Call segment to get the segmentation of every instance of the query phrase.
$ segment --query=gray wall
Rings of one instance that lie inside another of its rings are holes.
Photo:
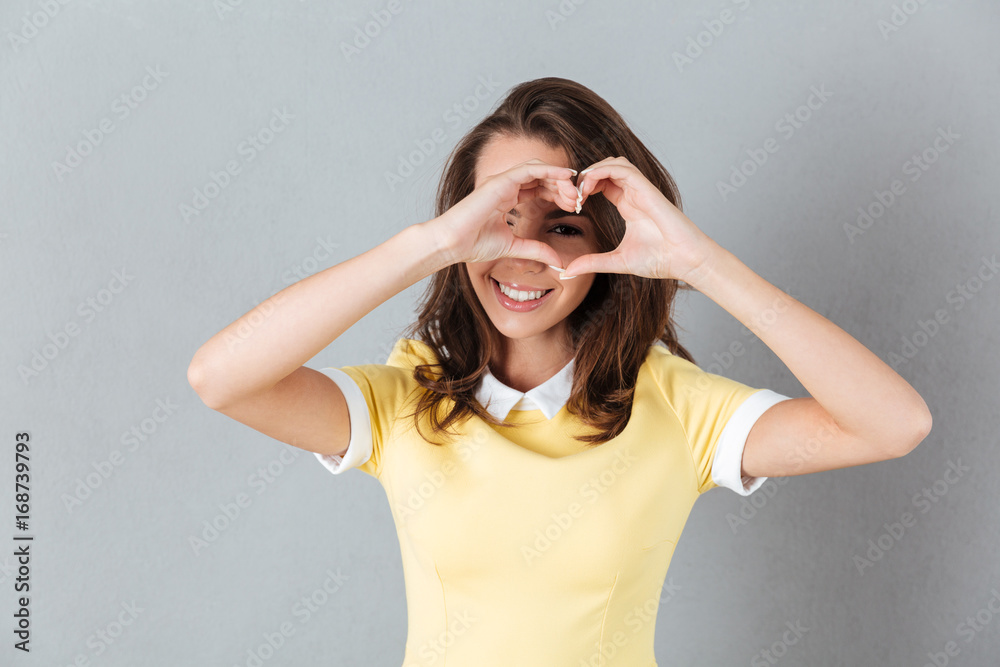
[[[770,647],[785,665],[923,665],[952,642],[950,665],[991,665],[1000,646],[1000,609],[997,313],[1000,279],[982,264],[998,253],[998,5],[991,0],[907,2],[509,2],[500,4],[404,1],[389,15],[389,3],[195,2],[160,3],[17,0],[0,4],[0,270],[3,281],[0,491],[0,606],[3,665],[246,665],[251,651],[286,622],[295,632],[265,665],[399,665],[405,636],[406,612],[398,543],[383,490],[357,470],[335,478],[314,459],[206,408],[186,383],[186,368],[197,346],[256,304],[305,275],[359,254],[429,215],[444,157],[460,136],[517,82],[552,74],[580,81],[614,104],[678,180],[688,216],[760,274],[844,328],[884,359],[915,344],[897,368],[926,399],[935,417],[933,433],[914,453],[900,460],[773,481],[749,501],[719,489],[697,502],[672,562],[656,624],[660,665],[764,665]],[[750,384],[801,397],[803,389],[775,355],[710,300],[694,293],[678,304],[684,342],[704,366],[738,340],[746,346],[723,373]],[[14,438],[22,430],[31,433],[31,654],[14,651]],[[309,363],[313,368],[380,362],[411,317],[421,283],[382,305]],[[717,187],[765,144],[778,149],[725,198]],[[854,235],[844,228],[896,181],[898,193],[877,219]],[[392,17],[364,47],[349,55],[341,48],[373,19],[372,11]],[[385,178],[422,143],[433,149],[393,188]],[[795,645],[781,645],[787,622],[809,628]],[[192,543],[211,521],[227,526],[199,548]],[[240,172],[216,188],[212,178],[232,161]],[[832,95],[805,108],[814,87]],[[781,120],[798,110],[804,120],[795,128]],[[320,603],[306,615],[301,600],[314,596]],[[913,155],[935,161],[914,170]],[[270,142],[251,149],[251,134]]]

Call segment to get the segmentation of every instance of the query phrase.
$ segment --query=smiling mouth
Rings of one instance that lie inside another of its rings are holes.
[[[502,294],[513,301],[519,303],[527,303],[540,300],[546,296],[549,292],[553,291],[554,288],[544,290],[530,291],[525,291],[513,290],[501,284],[495,278],[491,277],[490,279]]]

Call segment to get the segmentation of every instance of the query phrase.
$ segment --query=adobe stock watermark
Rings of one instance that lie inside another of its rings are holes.
[[[233,181],[242,171],[244,166],[248,165],[275,140],[277,136],[286,130],[294,116],[285,109],[273,108],[271,118],[255,132],[249,135],[237,145],[235,150],[240,159],[228,160],[223,170],[209,172],[209,177],[202,187],[193,187],[193,195],[190,204],[183,202],[179,204],[179,212],[185,223],[190,223],[192,218],[201,214]]]
[[[120,603],[121,609],[113,619],[96,630],[87,637],[86,646],[89,652],[78,652],[70,663],[66,663],[66,667],[92,667],[91,660],[103,655],[124,635],[126,630],[132,626],[145,608],[137,606],[135,601]]]
[[[125,462],[127,455],[138,450],[141,445],[148,441],[177,410],[178,406],[168,397],[155,399],[156,405],[148,415],[122,433],[119,440],[124,449],[113,449],[106,459],[91,462],[92,471],[81,477],[77,477],[72,493],[63,493],[60,498],[69,515],[84,504]]]
[[[738,529],[749,524],[758,514],[777,494],[779,487],[788,483],[788,477],[769,477],[755,492],[742,499],[737,513],[727,512],[725,518],[733,534],[737,534]]]
[[[448,649],[467,633],[479,619],[471,615],[467,609],[459,613],[452,613],[444,629],[438,635],[423,642],[415,652],[418,657],[419,663],[406,662],[402,667],[421,667],[434,664],[437,660],[446,655]]]
[[[803,469],[824,447],[832,442],[837,433],[830,425],[823,423],[815,433],[785,453],[784,460],[793,467],[790,475],[769,478],[751,495],[742,499],[738,513],[727,512],[726,520],[734,536],[738,529],[749,524],[777,494],[779,490],[789,482],[788,477],[804,473]]]
[[[398,498],[395,505],[395,518],[401,525],[428,506],[432,498],[447,482],[449,478],[459,470],[459,464],[449,460],[444,460],[439,469],[425,472],[422,479],[410,488],[409,493]],[[473,438],[457,442],[454,447],[462,463],[469,461],[485,442],[487,437],[484,429],[480,428],[475,431]]]
[[[526,562],[530,565],[559,541],[585,513],[587,506],[574,500],[568,504],[564,511],[551,513],[549,517],[550,521],[542,528],[535,528],[533,541],[520,547],[520,551]],[[617,454],[612,463],[598,475],[589,479],[579,487],[578,494],[590,505],[596,503],[631,467],[638,459],[631,451],[623,450]]]
[[[974,615],[969,615],[956,626],[955,634],[964,639],[967,645],[972,643],[978,635],[988,629],[1000,613],[1000,591],[994,586],[990,591],[992,595]],[[961,652],[961,648],[956,640],[950,638],[939,651],[927,652],[928,660],[922,667],[947,667],[952,664],[951,658],[959,656]]]
[[[13,581],[14,577],[17,573],[17,567],[13,565],[9,557],[4,557],[0,562],[0,585],[6,585],[9,581]]]
[[[673,599],[681,588],[671,580],[662,588],[659,596],[647,599],[628,610],[623,618],[623,624],[632,632],[627,633],[623,630],[616,630],[603,641],[594,643],[594,651],[587,659],[582,659],[576,664],[580,667],[600,667],[617,656],[619,652],[645,628],[654,625],[660,604],[668,602]]]
[[[796,646],[810,629],[802,625],[801,621],[797,619],[793,622],[788,620],[785,625],[786,629],[782,633],[780,638],[754,655],[750,661],[751,667],[766,667],[778,664],[781,659],[788,654],[791,647]]]
[[[307,623],[338,593],[349,578],[337,568],[335,572],[329,568],[325,572],[326,577],[323,582],[310,593],[303,596],[293,604],[289,612],[299,623],[297,627],[291,620],[282,621],[273,631],[260,634],[263,641],[245,651],[245,658],[242,664],[235,663],[233,667],[261,667],[275,656],[279,650],[287,644],[289,639],[295,635],[296,631]],[[282,661],[276,664],[287,664]]]
[[[248,312],[236,322],[234,327],[225,329],[223,337],[230,352],[234,350],[242,343],[250,339],[255,332],[278,311],[280,306],[285,303],[287,296],[283,288],[277,292],[256,302]],[[316,237],[316,244],[310,253],[287,269],[281,274],[282,280],[286,287],[310,276],[320,269],[320,261],[325,262],[335,259],[334,250],[340,246],[328,235],[324,237]]]
[[[674,51],[672,57],[678,72],[683,73],[685,67],[690,66],[706,52],[725,31],[726,27],[734,23],[736,17],[733,8],[722,9],[717,18],[702,21],[704,29],[693,36],[688,36],[686,46],[683,52]],[[733,0],[732,4],[740,11],[745,11],[750,5],[750,0]]]
[[[384,177],[390,192],[394,192],[397,186],[403,183],[438,150],[439,146],[446,141],[449,131],[442,127],[437,127],[424,137],[413,141],[416,148],[398,156],[395,171],[384,171]],[[474,88],[473,93],[455,102],[442,113],[442,121],[453,130],[459,127],[492,99],[494,93],[500,85],[491,75],[486,79],[481,74],[477,78],[479,84]]]
[[[332,240],[332,235],[328,234],[324,237],[316,236],[316,243],[311,252],[300,261],[294,264],[282,274],[282,282],[287,286],[304,279],[317,272],[320,268],[320,262],[331,262],[336,256],[335,250],[341,245]]]
[[[882,531],[875,539],[868,539],[866,551],[861,554],[857,553],[852,557],[852,561],[861,577],[903,539],[907,532],[917,524],[918,516],[908,511],[904,511],[895,522],[883,522]],[[911,503],[921,514],[925,514],[944,498],[954,486],[973,470],[964,464],[959,456],[955,461],[949,460],[943,475],[930,485],[923,488],[912,496]]]
[[[844,223],[844,230],[848,240],[853,244],[858,236],[862,235],[876,223],[881,221],[890,208],[907,192],[907,187],[903,180],[896,178],[889,185],[887,190],[874,190],[873,199],[866,206],[857,208],[858,215],[854,223]],[[915,153],[901,165],[903,175],[908,176],[911,183],[916,183],[947,150],[961,137],[949,125],[947,129],[937,127],[937,134],[929,146],[919,153]]]
[[[555,9],[547,9],[545,12],[545,17],[549,24],[550,30],[554,31],[571,16],[575,14],[578,7],[584,4],[587,0],[560,0]]]
[[[37,5],[37,10],[28,10],[22,18],[20,29],[17,33],[8,31],[7,36],[9,44],[15,53],[25,46],[44,29],[70,0],[38,0]]]
[[[770,477],[751,495],[742,499],[737,515],[731,512],[726,514],[726,520],[734,536],[738,529],[749,524],[777,494],[780,488],[789,482],[788,475],[779,477]],[[793,466],[792,476],[799,474],[809,461],[813,459],[823,446],[830,443],[836,433],[826,425],[822,425],[816,434],[807,439],[785,455],[785,461]]]
[[[918,320],[915,330],[909,335],[903,335],[900,347],[889,352],[887,361],[894,370],[910,362],[941,330],[951,317],[951,313],[947,307],[935,309],[933,316],[925,320]],[[1000,270],[1000,264],[995,253],[989,258],[983,256],[980,264],[972,276],[958,283],[944,297],[946,303],[956,312],[964,308]]]
[[[146,100],[150,93],[158,88],[169,73],[161,70],[159,65],[145,67],[146,74],[140,82],[114,99],[110,106],[110,114],[101,119],[96,127],[82,131],[82,138],[76,144],[66,145],[64,162],[53,161],[52,167],[58,181],[62,182],[65,176],[81,165],[86,157],[92,154],[117,127],[114,121],[123,122]]]
[[[282,475],[287,468],[307,451],[296,446],[288,445],[282,449],[279,455],[273,459],[265,466],[261,466],[247,478],[247,486],[256,492],[254,496],[244,492],[237,493],[232,500],[217,505],[219,512],[209,519],[204,520],[199,534],[189,534],[188,543],[196,557],[211,545],[218,541],[222,534],[235,524],[238,520],[253,503],[254,499],[267,491]]]
[[[361,25],[354,25],[354,35],[351,43],[341,41],[340,48],[347,62],[356,57],[371,44],[373,40],[379,37],[382,33],[405,8],[403,3],[399,0],[389,0],[384,7],[370,12],[372,18]]]
[[[223,21],[227,18],[227,14],[235,12],[237,7],[243,6],[245,0],[213,0],[212,6],[219,20]]]
[[[231,330],[224,330],[223,338],[226,342],[227,350],[231,352],[244,342],[250,339],[255,332],[277,311],[279,306],[286,302],[288,296],[279,292],[255,304],[251,310],[239,319]]]
[[[50,340],[39,348],[33,349],[28,364],[19,364],[16,371],[26,387],[32,378],[39,377],[63,351],[69,347],[71,340],[80,335],[84,326],[93,322],[99,314],[105,312],[130,283],[135,278],[124,269],[112,271],[112,277],[105,286],[79,303],[76,310],[80,320],[71,319],[54,333],[47,331],[46,336]]]
[[[733,340],[722,353],[712,352],[712,361],[703,367],[700,363],[696,364],[704,373],[698,375],[695,380],[684,384],[683,389],[688,398],[701,394],[713,386],[712,380],[707,374],[724,375],[735,365],[737,359],[745,354],[747,350],[742,341]],[[741,334],[745,337],[751,337],[755,340],[760,340],[760,336],[779,322],[782,315],[787,311],[791,300],[795,298],[784,289],[782,294],[775,297],[770,304],[754,315],[748,326],[742,325]]]
[[[733,165],[728,180],[715,182],[717,189],[724,202],[746,184],[749,178],[756,174],[781,147],[779,140],[772,136],[763,141],[761,147],[746,149],[747,159],[737,165]],[[810,93],[805,102],[786,114],[773,125],[775,129],[786,142],[799,130],[803,128],[834,94],[827,89],[824,83],[817,88],[815,85],[810,87]]]
[[[903,2],[897,4],[893,4],[891,13],[888,19],[879,19],[877,23],[878,30],[886,42],[892,34],[898,31],[909,22],[910,18],[916,14],[922,7],[926,5],[928,0],[903,0]]]

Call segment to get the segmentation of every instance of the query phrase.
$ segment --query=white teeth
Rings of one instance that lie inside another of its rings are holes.
[[[530,292],[513,290],[498,282],[501,291],[506,295],[513,300],[520,302],[538,299],[546,293],[545,291],[534,291]]]

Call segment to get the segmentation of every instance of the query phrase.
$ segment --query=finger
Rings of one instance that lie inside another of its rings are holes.
[[[558,191],[554,191],[552,187],[541,184],[534,187],[520,190],[518,194],[517,204],[519,204],[536,199],[541,199],[547,201],[558,203],[562,196]]]
[[[568,279],[582,274],[593,273],[629,273],[625,266],[620,254],[615,251],[603,253],[594,253],[582,255],[572,260],[561,275],[559,279]]]
[[[578,180],[578,185],[585,198],[597,192],[601,192],[615,205],[627,187],[637,188],[640,184],[638,179],[642,175],[635,167],[628,163],[614,162],[603,162],[582,171]],[[608,158],[616,160],[618,158]]]
[[[576,184],[579,188],[585,179],[586,175],[593,172],[597,168],[606,166],[617,160],[624,160],[624,158],[615,158],[609,157],[590,165],[581,171],[579,173],[576,180]]]
[[[536,240],[523,238],[515,236],[510,251],[504,256],[528,259],[542,262],[551,266],[561,266],[562,260],[558,253],[550,246],[542,242]]]
[[[537,186],[533,187],[520,189],[518,193],[517,200],[518,205],[537,198],[543,198],[546,191],[545,186]]]
[[[552,202],[567,212],[574,210],[577,190],[567,181],[550,181],[546,180],[540,182],[537,186],[527,189],[523,189],[519,192],[517,203],[520,204],[536,198]]]
[[[537,184],[543,186],[551,192],[555,194],[560,194],[564,196],[568,199],[575,199],[577,192],[575,185],[568,178],[564,179],[538,179]]]
[[[560,195],[568,201],[575,202],[578,192],[575,186],[569,178],[561,178],[557,179],[539,179],[539,182],[551,191]],[[553,201],[560,202],[557,199]]]
[[[606,165],[610,161],[620,159],[609,157],[587,167],[578,174],[575,185],[577,189],[575,203],[574,212],[580,213],[583,205],[591,194],[602,190],[591,185],[587,191],[584,190],[584,183],[586,175],[591,172],[597,167]],[[596,183],[604,183],[599,178]],[[591,183],[596,182],[591,178]]]
[[[607,157],[588,166],[578,174],[581,176],[598,166],[602,166],[610,162],[618,160],[619,161],[624,160],[624,158]]]
[[[519,185],[530,183],[531,181],[547,179],[554,180],[568,180],[577,173],[569,167],[560,167],[532,160],[515,166],[504,173],[508,178]]]
[[[558,188],[558,196],[553,200],[559,207],[568,212],[575,212],[578,200],[578,191],[575,185],[568,182],[560,182]]]

